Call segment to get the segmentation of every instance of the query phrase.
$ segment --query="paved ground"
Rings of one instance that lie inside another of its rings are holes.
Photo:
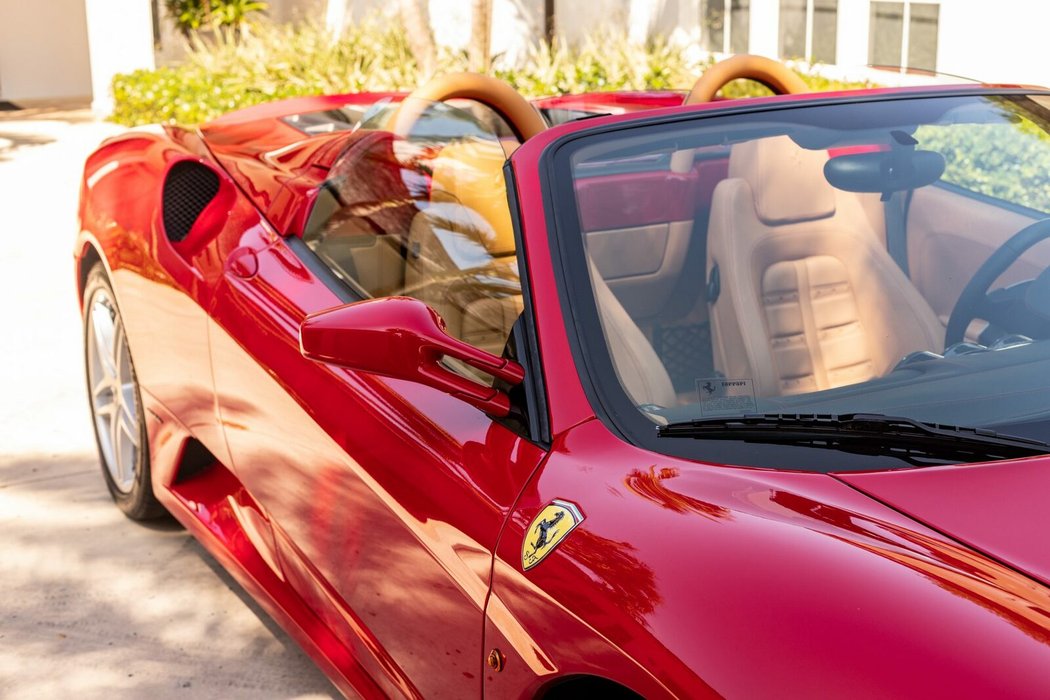
[[[337,694],[321,673],[195,541],[171,521],[148,527],[128,521],[112,506],[100,475],[84,396],[80,332],[71,259],[79,175],[85,156],[100,139],[118,129],[94,121],[87,112],[74,110],[58,113],[0,113],[0,296],[5,314],[0,329],[0,699],[28,698],[329,698]]]

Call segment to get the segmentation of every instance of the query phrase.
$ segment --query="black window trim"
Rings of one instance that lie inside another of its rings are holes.
[[[536,335],[535,311],[530,279],[527,253],[516,181],[512,164],[509,158],[504,164],[503,171],[510,214],[515,238],[517,262],[524,310],[512,330],[512,334],[520,329],[525,341],[525,348],[518,348],[519,358],[526,371],[525,383],[527,415],[531,441],[548,451],[552,443],[551,424],[542,359]]]

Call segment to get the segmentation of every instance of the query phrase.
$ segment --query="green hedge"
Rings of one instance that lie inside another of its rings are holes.
[[[312,25],[297,27],[266,22],[252,25],[237,36],[226,30],[214,34],[208,39],[192,38],[186,60],[179,65],[116,75],[112,83],[114,107],[110,120],[127,125],[164,123],[197,124],[235,109],[286,97],[359,91],[367,89],[406,89],[416,86],[417,66],[402,32],[394,27],[365,23],[349,29],[339,41],[332,41],[322,26]]]
[[[197,124],[232,110],[281,98],[315,94],[412,89],[423,81],[402,29],[394,24],[369,20],[349,28],[337,42],[321,26],[313,23],[297,27],[266,22],[255,24],[238,36],[222,31],[208,40],[193,39],[186,60],[179,65],[115,76],[112,85],[115,108],[110,120],[127,125],[162,123]],[[641,47],[628,41],[625,33],[595,35],[574,48],[541,46],[532,51],[522,67],[497,69],[493,72],[529,97],[603,90],[688,88],[706,66],[691,64],[674,45],[658,40]],[[736,96],[764,94],[766,89],[755,83],[739,81],[726,87],[725,95]],[[441,55],[441,71],[466,70],[465,54],[446,51]],[[864,87],[857,83],[841,83],[814,76],[802,76],[817,90]]]
[[[946,158],[946,167],[942,180],[980,193],[1050,214],[1050,134],[1020,115],[1009,115],[1011,120],[992,124],[956,124],[946,127],[931,126],[921,127],[915,134],[922,148],[939,152]]]

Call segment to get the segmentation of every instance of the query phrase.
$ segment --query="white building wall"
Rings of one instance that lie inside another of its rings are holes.
[[[700,0],[555,0],[555,28],[557,37],[561,40],[573,44],[596,32],[623,33],[639,43],[656,36],[673,38],[682,43],[695,42],[700,40]],[[542,24],[541,31],[533,38],[537,41],[542,38]],[[495,2],[519,2],[522,0],[495,0]],[[542,23],[542,1],[539,10]]]
[[[0,0],[0,98],[13,102],[90,97],[92,89],[84,0]]]
[[[465,49],[469,41],[471,29],[471,11],[470,2],[463,0],[429,0],[429,14],[436,42],[457,50]]]
[[[837,63],[842,66],[865,66],[868,62],[868,52],[870,16],[870,4],[866,1],[848,0],[840,1],[838,11],[838,34],[836,47]]]
[[[1050,86],[1050,59],[1046,56],[1047,30],[1050,25],[1050,3],[1045,0],[998,0],[994,3],[977,3],[972,0],[941,0],[938,57],[939,71],[957,74],[988,82],[1024,83]]]
[[[937,71],[987,82],[1018,82],[1050,86],[1050,63],[1044,55],[1046,27],[1050,25],[1050,0],[998,0],[994,4],[965,0],[922,0],[939,4]],[[827,72],[845,77],[861,77],[884,83],[920,82],[924,79],[864,69],[868,62],[871,0],[838,0],[837,65]],[[779,25],[779,0],[751,0],[750,52],[778,59]]]
[[[570,43],[576,43],[589,33],[626,26],[629,18],[629,2],[625,0],[590,0],[583,2],[579,0],[555,0],[555,29],[559,38]]]
[[[492,50],[494,55],[512,64],[519,62],[527,55],[532,46],[542,40],[545,31],[544,16],[544,0],[494,0],[492,24]]]
[[[749,53],[775,58],[778,52],[779,28],[777,21],[779,13],[779,0],[751,0],[750,7],[750,20],[751,24],[749,36]]]
[[[149,3],[138,0],[81,0],[86,8],[87,30],[91,65],[92,109],[100,114],[108,114],[112,109],[111,81],[116,74],[154,68],[154,55],[152,17]]]
[[[542,40],[544,33],[543,0],[493,0],[493,11],[491,47],[493,55],[513,63],[523,59],[533,45]],[[284,0],[287,13],[300,16],[310,16],[311,12],[325,21],[328,27],[334,31],[372,15],[385,15],[392,21],[398,21],[398,0]],[[471,9],[468,0],[429,0],[428,9],[435,40],[438,44],[456,50],[464,50],[469,42],[471,22]],[[619,4],[625,0],[596,0]],[[580,6],[579,1],[566,2],[562,4]]]

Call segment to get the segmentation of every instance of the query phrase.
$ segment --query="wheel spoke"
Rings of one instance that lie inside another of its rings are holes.
[[[141,424],[139,419],[137,393],[126,336],[120,319],[108,295],[100,290],[94,298],[90,311],[90,330],[87,345],[88,380],[97,433],[104,463],[114,485],[121,491],[127,493],[134,487],[135,470],[141,444]]]
[[[114,362],[114,333],[113,322],[109,315],[110,311],[105,304],[100,302],[95,304],[91,314],[96,356],[99,361],[99,367],[108,377],[117,377],[117,366]]]
[[[130,372],[126,366],[127,362],[127,346],[122,324],[118,321],[115,325],[114,332],[114,340],[112,352],[112,358],[114,374],[118,387],[130,381]]]
[[[124,474],[122,459],[121,421],[118,410],[110,417],[109,426],[109,433],[111,449],[111,474],[117,484],[123,488]]]
[[[124,439],[128,441],[130,445],[136,448],[139,446],[139,432],[136,418],[134,413],[134,409],[123,403],[118,415],[121,431]]]
[[[122,421],[121,426],[118,431],[119,438],[115,452],[118,465],[117,471],[119,475],[119,483],[122,488],[129,487],[134,475],[135,446],[131,442]]]
[[[113,450],[112,441],[113,405],[111,404],[101,409],[95,408],[95,417],[96,431],[101,444],[104,458],[107,459]]]
[[[128,382],[120,385],[120,397],[122,406],[126,409],[133,418],[136,411],[136,397],[135,386],[133,382]]]
[[[94,404],[95,411],[97,416],[111,421],[118,411],[118,403],[115,397],[111,392],[100,397]]]
[[[95,380],[93,385],[90,390],[92,398],[97,400],[112,395],[111,385],[107,378],[103,377]]]

